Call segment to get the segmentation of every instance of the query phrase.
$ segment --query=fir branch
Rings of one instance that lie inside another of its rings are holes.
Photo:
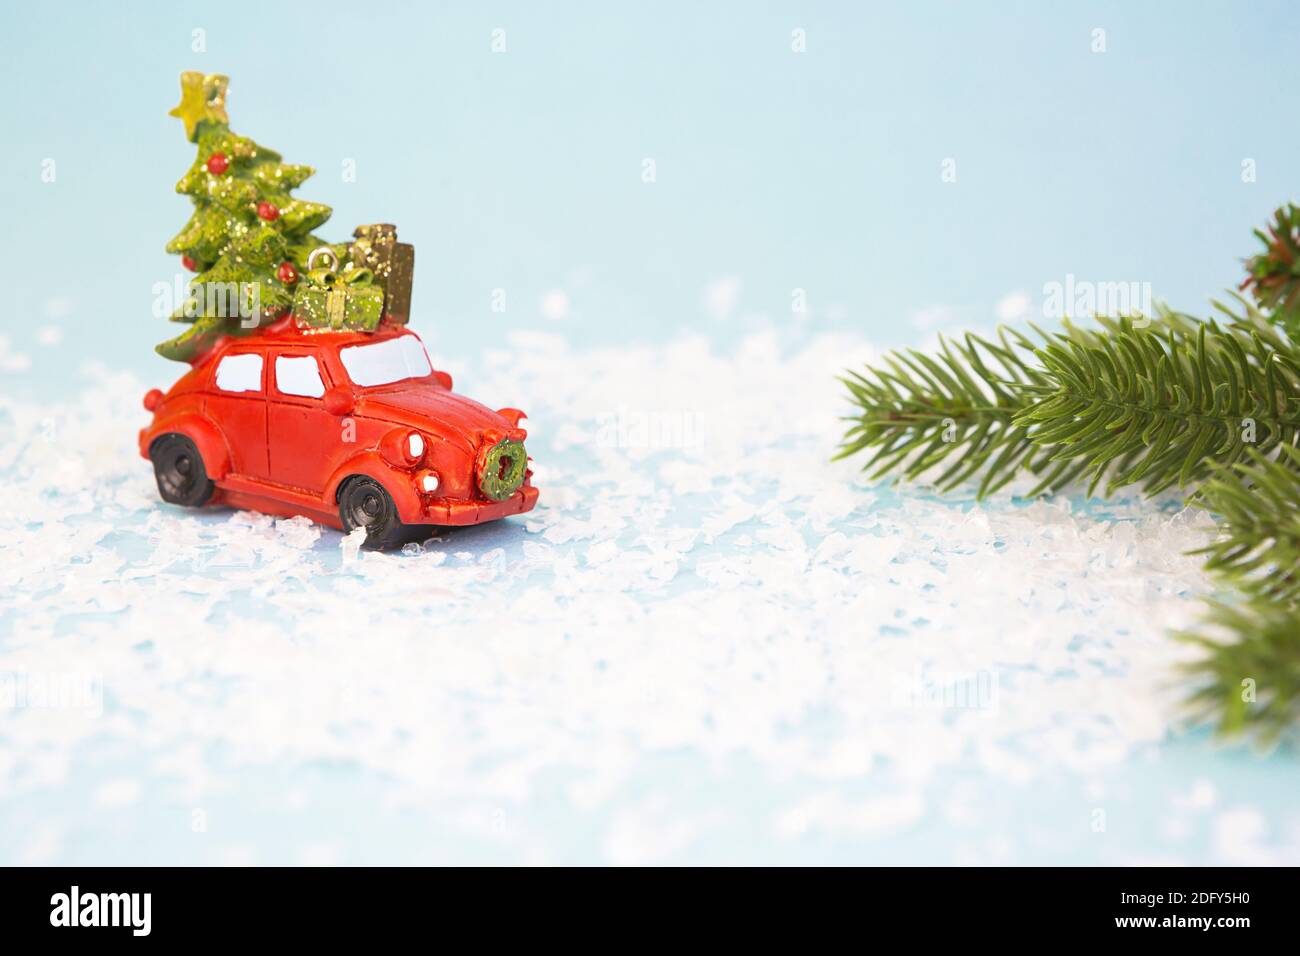
[[[874,481],[891,472],[905,480],[914,480],[942,463],[948,466],[933,482],[943,492],[979,475],[978,495],[983,497],[1002,487],[1022,470],[1040,478],[1029,497],[1058,490],[1099,468],[1090,446],[1060,441],[1050,428],[1075,421],[1093,405],[1106,385],[1069,374],[1071,355],[1088,367],[1092,354],[1115,354],[1115,342],[1135,330],[1127,320],[1099,318],[1097,329],[1084,329],[1065,321],[1060,332],[1049,333],[1031,325],[1042,344],[1013,329],[999,329],[997,344],[968,333],[963,344],[941,339],[941,351],[932,357],[913,349],[890,352],[878,366],[842,378],[858,411],[835,458],[875,450],[863,467]],[[1202,322],[1165,310],[1151,324],[1148,334],[1164,333],[1172,343],[1193,342]],[[1043,360],[1056,355],[1056,366]],[[1068,428],[1061,431],[1068,438],[1075,432]],[[1247,356],[1248,366],[1261,360]]]
[[[875,480],[892,471],[909,481],[942,464],[948,465],[934,482],[940,490],[950,490],[982,471],[979,494],[989,494],[1009,481],[1021,467],[1040,471],[1048,453],[1031,444],[1030,429],[1015,426],[1012,420],[1030,404],[1023,387],[1047,382],[1032,360],[1036,345],[1020,333],[1002,328],[995,343],[968,333],[962,343],[941,339],[940,352],[932,357],[912,348],[888,353],[877,367],[848,372],[841,379],[861,412],[846,419],[852,423],[835,458],[840,459],[869,450],[875,451],[862,466]]]
[[[1218,718],[1220,734],[1228,736],[1250,731],[1267,744],[1300,723],[1300,523],[1300,450],[1283,446],[1274,460],[1252,450],[1246,460],[1231,468],[1222,468],[1203,488],[1199,504],[1221,517],[1223,536],[1199,552],[1207,555],[1206,567],[1222,585],[1240,592],[1239,600],[1214,602],[1200,628],[1177,636],[1202,650],[1202,656],[1184,668],[1198,683],[1189,703],[1195,718]]]
[[[1214,602],[1201,631],[1176,635],[1204,652],[1201,657],[1183,668],[1198,684],[1189,699],[1189,708],[1194,719],[1217,721],[1220,734],[1228,737],[1250,732],[1263,744],[1272,743],[1300,724],[1300,610],[1296,606],[1255,599],[1241,604]]]
[[[1208,477],[1214,464],[1231,465],[1245,458],[1251,448],[1266,454],[1281,444],[1294,445],[1300,438],[1300,354],[1281,338],[1260,334],[1247,319],[1225,328],[1212,321],[1190,325],[1172,313],[1171,322],[1140,329],[1125,319],[1090,340],[1055,338],[1037,352],[1050,385],[1032,385],[1039,400],[1017,414],[1012,425],[1032,430],[1034,443],[1058,446],[1051,460],[1080,465],[1090,477],[1089,494],[1109,474],[1108,491],[1139,481],[1150,495],[1174,486],[1197,485]]]
[[[1289,446],[1280,448],[1278,458],[1272,461],[1252,449],[1247,460],[1230,469],[1223,469],[1203,487],[1198,504],[1217,515],[1221,523],[1221,539],[1197,552],[1207,555],[1206,569],[1251,599],[1266,601],[1285,606],[1300,607],[1300,472],[1300,450]]]

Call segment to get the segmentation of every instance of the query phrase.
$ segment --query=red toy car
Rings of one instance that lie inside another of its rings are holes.
[[[384,549],[427,532],[427,526],[469,525],[529,511],[536,502],[518,409],[493,410],[453,392],[450,375],[432,368],[419,337],[401,327],[383,327],[374,333],[303,330],[286,320],[253,337],[226,339],[195,364],[165,395],[155,388],[145,395],[144,405],[155,417],[139,434],[140,453],[153,462],[160,495],[165,501],[190,506],[220,503],[284,516],[303,515],[348,532],[365,526],[367,547]]]

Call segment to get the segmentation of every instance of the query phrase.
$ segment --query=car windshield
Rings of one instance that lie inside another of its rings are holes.
[[[409,378],[428,376],[431,372],[431,367],[424,349],[418,338],[413,335],[408,334],[378,342],[341,348],[339,354],[347,373],[355,385],[365,387],[384,385]]]

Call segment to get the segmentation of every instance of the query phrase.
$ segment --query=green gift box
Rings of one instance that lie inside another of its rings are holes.
[[[384,292],[375,282],[370,269],[349,267],[339,271],[337,258],[331,249],[323,248],[313,252],[308,261],[308,271],[294,293],[293,314],[299,323],[308,327],[374,331],[383,319]],[[317,259],[328,259],[328,265],[316,268]]]

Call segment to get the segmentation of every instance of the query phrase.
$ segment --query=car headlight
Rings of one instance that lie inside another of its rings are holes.
[[[429,442],[418,430],[407,427],[397,427],[386,432],[380,441],[378,449],[384,461],[394,468],[405,470],[413,470],[421,463],[429,452]]]
[[[438,489],[440,483],[439,478],[436,472],[430,471],[422,474],[419,479],[420,488],[424,493],[431,494],[435,493]]]

